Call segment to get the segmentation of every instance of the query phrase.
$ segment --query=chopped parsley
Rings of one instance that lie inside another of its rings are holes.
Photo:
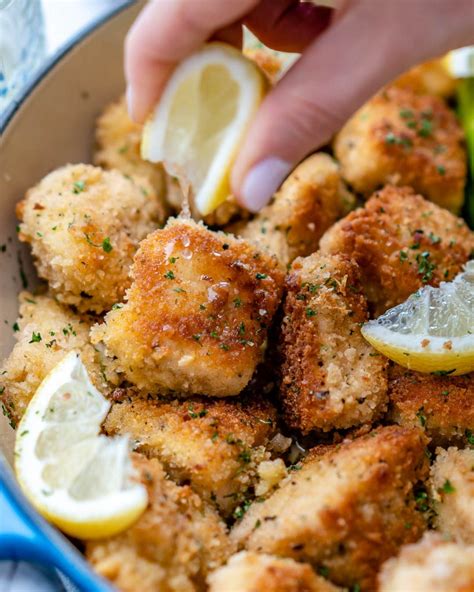
[[[439,490],[440,493],[450,494],[455,492],[456,490],[454,486],[452,484],[449,479],[446,479],[443,485]]]
[[[84,191],[86,187],[86,185],[84,181],[81,180],[79,181],[74,182],[73,187],[73,192],[74,194],[78,194]]]
[[[442,165],[438,165],[436,168],[437,172],[441,175],[444,176],[446,172],[446,168]]]
[[[429,119],[423,118],[420,122],[420,127],[418,131],[418,135],[422,137],[429,137],[431,134],[433,130],[433,125],[431,121]]]
[[[313,317],[317,315],[317,311],[308,307],[309,308],[306,308],[305,314],[307,318]]]
[[[175,279],[175,275],[174,275],[173,271],[169,270],[164,275],[165,278],[171,280]]]
[[[240,308],[242,304],[242,301],[240,297],[238,297],[234,299],[233,302],[235,308]]]
[[[416,415],[418,418],[421,426],[424,427],[425,427],[427,418],[426,419],[426,415],[424,413],[424,408],[423,406],[417,411]]]
[[[266,279],[267,278],[267,274],[265,274],[257,272],[255,277],[256,277],[257,281],[258,280]]]
[[[432,279],[433,273],[436,267],[436,265],[430,261],[430,253],[427,251],[423,251],[425,252],[420,253],[416,256],[416,260],[418,264],[418,272],[422,277],[422,282],[427,282]]]
[[[42,337],[40,333],[38,331],[37,333],[33,331],[31,339],[29,342],[30,343],[35,343],[40,342],[42,341]]]
[[[109,253],[113,250],[113,247],[110,241],[110,239],[111,238],[107,237],[102,241],[102,250],[103,248],[104,252]]]

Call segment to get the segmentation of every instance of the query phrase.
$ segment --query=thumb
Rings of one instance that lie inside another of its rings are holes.
[[[376,2],[363,0],[349,4],[328,29],[308,47],[302,56],[264,100],[249,130],[232,172],[232,190],[242,205],[252,211],[257,211],[265,205],[295,165],[308,154],[328,141],[357,108],[385,84],[412,65],[447,50],[446,43],[452,43],[453,33],[440,40],[440,27],[435,24],[438,19],[444,19],[444,27],[459,26],[449,22],[448,2],[417,0],[409,2],[410,10],[406,10],[407,2]],[[431,4],[442,8],[429,11]]]

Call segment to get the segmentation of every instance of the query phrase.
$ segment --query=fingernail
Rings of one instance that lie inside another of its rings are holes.
[[[127,109],[130,117],[135,120],[134,106],[133,101],[133,90],[131,86],[127,85],[125,96],[126,98]]]
[[[256,164],[247,174],[243,182],[241,189],[241,200],[243,205],[252,212],[257,212],[266,205],[292,169],[292,164],[277,157],[270,157]]]

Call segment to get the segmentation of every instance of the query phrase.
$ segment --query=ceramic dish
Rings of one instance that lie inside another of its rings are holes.
[[[23,95],[0,119],[1,140],[0,151],[0,313],[3,328],[0,332],[0,358],[4,358],[12,348],[14,341],[11,328],[18,313],[17,294],[27,284],[31,287],[36,280],[29,254],[16,238],[15,204],[28,188],[53,169],[65,163],[90,162],[91,156],[94,121],[103,106],[118,96],[124,89],[123,68],[123,39],[140,8],[140,3],[127,2],[90,29],[84,31],[46,65],[25,91]],[[34,512],[19,491],[1,454],[11,461],[14,433],[4,416],[0,413],[0,559],[27,559],[51,564],[65,572],[80,589],[95,592],[110,590],[108,585],[95,576],[82,557],[61,535]]]

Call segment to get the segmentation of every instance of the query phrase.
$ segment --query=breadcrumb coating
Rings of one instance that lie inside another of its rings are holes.
[[[468,544],[474,545],[474,449],[468,448],[461,450],[453,446],[445,450],[438,448],[436,459],[431,468],[431,478],[430,482],[431,496],[434,501],[435,517],[435,525],[441,532],[443,536]],[[470,444],[474,444],[474,440]]]
[[[128,114],[125,97],[123,96],[108,105],[97,119],[95,133],[96,147],[93,157],[93,163],[106,169],[116,169],[127,175],[143,177],[148,180],[165,209],[167,209],[165,198],[166,194],[166,186],[165,173],[161,164],[157,164],[146,161],[141,158],[141,140],[143,126],[131,120]]]
[[[182,219],[171,219],[165,228],[152,233],[141,244],[135,259],[132,273],[134,281],[127,295],[128,300],[124,306],[108,313],[105,323],[92,330],[93,343],[103,341],[110,356],[117,357],[118,368],[131,383],[150,393],[202,394],[219,397],[237,395],[247,385],[263,355],[268,328],[280,300],[284,277],[275,259],[258,251],[249,243],[224,234],[210,231],[201,224]]]
[[[187,482],[205,500],[215,504],[224,515],[228,516],[252,494],[253,488],[258,479],[258,467],[261,462],[270,458],[266,448],[276,429],[276,409],[268,402],[261,399],[237,401],[225,400],[196,399],[167,402],[149,399],[129,398],[120,403],[114,404],[104,424],[106,434],[129,434],[136,450],[150,457],[158,458],[172,478],[180,482]]]
[[[141,480],[148,489],[149,505],[138,521],[123,533],[102,540],[86,542],[86,557],[98,573],[108,579],[122,592],[193,592],[202,590],[208,573],[223,563],[232,552],[232,546],[227,536],[225,526],[216,513],[209,507],[187,486],[181,487],[168,480],[159,462],[135,455],[134,462],[139,471]]]
[[[341,589],[333,585],[322,577],[315,574],[310,565],[303,563],[299,563],[291,559],[243,551],[232,556],[226,565],[211,573],[208,578],[209,592],[336,592]]]
[[[447,446],[451,444],[466,444],[470,433],[474,430],[474,373],[467,374],[462,376],[437,376],[410,371],[395,365],[389,368],[389,412],[387,418],[392,421],[405,426],[418,426],[423,429],[434,445]]]
[[[321,236],[334,222],[350,209],[354,199],[345,187],[341,179],[338,164],[326,153],[317,153],[304,160],[289,176],[275,195],[272,203],[264,208],[249,222],[238,223],[229,230],[244,238],[250,239],[277,256],[280,262],[285,266],[292,262],[296,257],[309,255],[317,250]]]
[[[378,579],[379,583],[378,592],[472,592],[474,588],[474,546],[466,546],[446,541],[434,533],[427,533],[418,543],[404,546],[398,556],[387,561],[383,566]]]
[[[19,236],[21,241],[30,243],[38,274],[49,282],[50,289],[60,302],[76,306],[81,311],[94,311],[99,313],[110,309],[114,303],[121,301],[130,282],[129,269],[139,242],[163,221],[162,210],[148,182],[142,178],[134,180],[124,177],[119,171],[106,171],[90,165],[78,164],[60,168],[47,175],[40,183],[28,191],[24,199],[17,206],[17,214],[21,221]]]
[[[55,365],[59,363],[68,352],[74,350],[79,353],[93,383],[104,394],[110,391],[109,381],[116,384],[117,377],[104,367],[101,353],[92,346],[89,340],[89,331],[93,321],[89,316],[73,314],[71,310],[61,305],[51,296],[34,296],[26,291],[19,294],[19,316],[14,326],[16,343],[10,354],[4,361],[0,371],[0,391],[5,413],[10,417],[13,425],[21,418],[30,400],[42,381]]]
[[[361,285],[359,269],[356,264],[339,255],[324,255],[319,252],[305,258],[299,258],[293,263],[286,281],[287,289],[279,348],[282,357],[280,394],[287,424],[305,433],[315,429],[327,431],[336,428],[345,428],[371,422],[385,410],[387,401],[386,359],[375,351],[361,335],[360,325],[368,319],[367,304]]]
[[[367,196],[384,184],[408,185],[428,199],[456,213],[460,210],[463,202],[467,170],[463,131],[455,115],[440,98],[428,95],[418,95],[411,90],[389,87],[371,99],[348,121],[336,137],[334,143],[335,156],[340,161],[342,176],[355,190]]]
[[[412,68],[394,81],[392,85],[401,88],[409,89],[419,94],[432,95],[447,99],[451,98],[456,93],[457,80],[451,76],[441,58],[437,58],[420,64]]]
[[[373,431],[362,437],[331,447],[325,452],[319,447],[305,459],[272,496],[262,503],[254,503],[231,533],[231,537],[240,547],[251,551],[268,553],[308,562],[320,571],[323,570],[334,583],[344,586],[359,586],[363,590],[373,590],[378,567],[388,558],[394,555],[402,544],[417,540],[425,527],[425,518],[416,508],[414,488],[428,474],[428,460],[425,454],[426,439],[420,430],[389,426]]]
[[[352,212],[329,229],[322,238],[320,244],[323,253],[344,254],[360,265],[363,286],[376,315],[404,301],[413,293],[426,284],[437,286],[442,281],[451,281],[469,259],[474,249],[474,234],[462,219],[415,194],[411,189],[388,186],[373,195],[364,206]]]

